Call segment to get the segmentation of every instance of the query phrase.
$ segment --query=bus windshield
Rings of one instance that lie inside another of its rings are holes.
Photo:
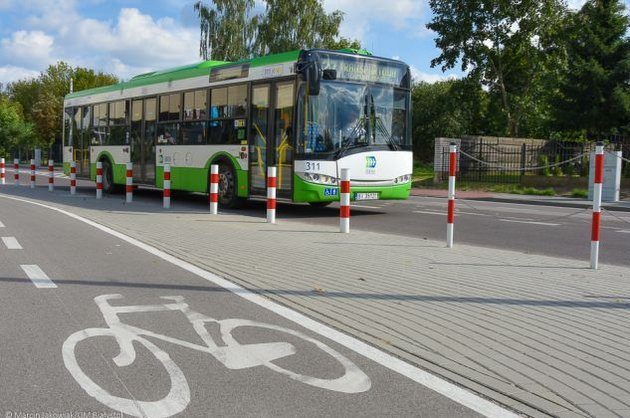
[[[316,96],[306,95],[304,86],[300,89],[299,101],[297,150],[301,154],[307,154],[311,157],[333,159],[340,158],[345,154],[363,150],[366,148],[388,150],[411,150],[408,121],[409,95],[408,90],[386,85],[366,84],[322,80],[320,94]]]

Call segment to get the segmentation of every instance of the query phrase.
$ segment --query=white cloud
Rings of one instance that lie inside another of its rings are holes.
[[[437,72],[433,73],[429,73],[421,71],[417,68],[413,66],[410,67],[413,82],[419,82],[421,81],[429,83],[433,83],[441,81],[452,80],[460,78],[453,74],[446,74]]]
[[[581,8],[586,2],[586,0],[568,0],[568,8],[576,10],[581,9]]]
[[[198,53],[198,28],[184,25],[172,18],[168,17],[157,19],[134,8],[122,8],[114,20],[98,20],[82,16],[77,10],[75,0],[56,0],[53,6],[49,0],[23,0],[25,9],[30,11],[24,21],[27,29],[19,30],[0,40],[0,62],[6,63],[4,73],[7,78],[15,68],[22,68],[27,71],[38,72],[57,61],[62,60],[74,65],[78,65],[114,73],[120,77],[127,78],[142,72],[182,65],[200,60]],[[95,2],[100,0],[85,0]]]
[[[0,66],[0,83],[4,84],[15,81],[28,78],[33,78],[38,76],[39,72],[27,69],[22,67],[18,67],[10,65],[5,66]]]
[[[364,40],[367,33],[370,32],[372,25],[377,22],[386,23],[396,29],[407,29],[418,26],[425,26],[419,22],[423,17],[423,12],[425,8],[426,0],[394,0],[390,1],[376,0],[324,0],[324,6],[327,11],[340,10],[345,13],[344,20],[341,26],[341,32],[343,36]]]
[[[50,36],[39,30],[31,31],[20,30],[12,33],[11,37],[0,40],[0,54],[5,60],[13,65],[22,65],[28,67],[47,65],[51,59],[50,55],[53,49],[54,39]]]

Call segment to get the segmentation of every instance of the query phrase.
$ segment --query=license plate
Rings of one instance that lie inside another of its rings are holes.
[[[355,200],[378,200],[379,198],[379,193],[356,193],[355,196]]]

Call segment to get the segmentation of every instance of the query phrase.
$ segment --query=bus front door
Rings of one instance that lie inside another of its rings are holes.
[[[252,85],[251,122],[249,140],[249,154],[250,194],[256,196],[266,196],[266,172],[268,166],[273,165],[277,166],[277,193],[278,197],[290,198],[292,187],[292,169],[294,156],[293,135],[294,88],[295,84],[293,80],[269,83],[257,84]]]

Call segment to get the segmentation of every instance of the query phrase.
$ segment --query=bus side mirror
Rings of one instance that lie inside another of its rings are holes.
[[[319,95],[322,73],[321,68],[318,61],[311,61],[306,70],[306,78],[308,86],[308,91],[310,96],[315,96]]]

